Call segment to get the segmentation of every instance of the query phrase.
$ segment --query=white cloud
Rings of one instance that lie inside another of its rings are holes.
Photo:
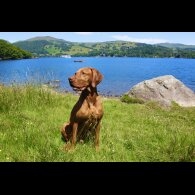
[[[112,38],[115,38],[117,40],[127,41],[134,42],[138,42],[142,43],[153,44],[160,43],[169,42],[169,41],[164,39],[148,38],[136,38],[130,37],[127,35],[113,35]]]
[[[94,33],[92,32],[75,32],[76,34],[83,35],[89,35]]]

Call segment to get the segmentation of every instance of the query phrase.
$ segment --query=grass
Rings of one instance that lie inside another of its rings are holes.
[[[49,54],[55,55],[62,52],[62,49],[54,46],[55,45],[50,45],[52,46],[47,46],[46,45],[45,50],[49,52]]]
[[[124,95],[120,98],[122,102],[129,103],[130,104],[131,103],[144,104],[144,100],[138,98],[130,97],[126,94]]]
[[[74,45],[76,46],[72,46],[70,50],[65,52],[66,54],[73,55],[80,53],[84,54],[88,54],[90,50],[91,49],[85,48],[87,47],[82,47],[78,45]]]
[[[81,54],[88,54],[90,50],[89,48],[83,47],[79,45],[76,45],[72,46],[70,50],[65,52],[65,53],[70,55]]]
[[[64,142],[61,138],[59,130],[63,123],[68,121],[71,110],[73,106],[79,97],[71,94],[64,95],[32,85],[24,86],[0,87],[0,161],[23,162],[27,161],[34,162],[51,162],[60,161],[64,162],[77,161],[100,161],[113,162],[117,161],[130,162],[166,162],[195,161],[195,108],[182,108],[175,104],[169,109],[164,109],[154,103],[140,104],[129,104],[122,102],[118,99],[103,98],[103,103],[105,112],[102,123],[100,138],[100,152],[96,152],[92,140],[83,144],[77,144],[74,152],[67,152],[63,151]]]

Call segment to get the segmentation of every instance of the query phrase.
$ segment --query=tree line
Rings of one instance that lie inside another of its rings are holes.
[[[92,44],[86,43],[77,43],[60,41],[35,40],[33,41],[23,41],[14,43],[14,45],[30,52],[34,55],[41,56],[46,56],[50,55],[54,56],[59,56],[64,54],[68,54],[74,56],[98,56],[125,57],[123,56],[130,57],[148,57],[165,58],[163,57],[172,58],[195,58],[195,51],[191,50],[175,48],[170,48],[162,46],[157,45],[153,45],[141,43],[118,42],[108,42]],[[60,52],[53,52],[51,49],[49,52],[48,48],[51,46],[55,46]],[[71,48],[77,44],[78,51],[71,54]],[[83,53],[81,52],[81,48],[86,48],[90,51]]]
[[[130,48],[121,47],[120,49],[106,50],[108,49],[101,49],[99,50],[95,49],[86,54],[79,53],[74,55],[75,56],[99,56],[122,57],[126,56],[127,57],[150,57],[155,58],[153,57],[160,58],[195,58],[195,51],[190,50],[174,49],[167,48],[158,46],[154,46],[146,45],[145,46],[141,46]]]

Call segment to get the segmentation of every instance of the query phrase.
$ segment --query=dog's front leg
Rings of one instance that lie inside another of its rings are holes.
[[[77,137],[78,127],[78,123],[73,123],[73,129],[72,136],[71,149],[74,149],[76,143]]]
[[[96,127],[95,132],[95,144],[96,152],[100,151],[99,150],[99,142],[100,128],[100,121],[99,121]]]

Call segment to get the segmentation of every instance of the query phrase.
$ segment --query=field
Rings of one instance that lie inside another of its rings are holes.
[[[71,55],[80,54],[83,53],[81,54],[86,54],[91,50],[88,48],[82,47],[78,45],[74,45],[76,46],[72,46],[70,50],[65,52],[65,53]]]
[[[95,151],[93,140],[90,140],[83,144],[77,143],[75,150],[71,152],[67,152],[63,150],[64,142],[61,138],[60,128],[64,122],[68,121],[71,109],[79,97],[71,94],[59,94],[51,90],[36,86],[29,85],[23,86],[0,87],[0,162],[47,162],[89,162],[93,161],[108,162],[166,162],[195,161],[195,108],[182,108],[175,104],[170,109],[162,108],[153,102],[145,104],[138,104],[134,103],[128,104],[120,101],[120,99],[103,98],[104,112],[104,116],[102,122],[100,137],[100,152]]]

